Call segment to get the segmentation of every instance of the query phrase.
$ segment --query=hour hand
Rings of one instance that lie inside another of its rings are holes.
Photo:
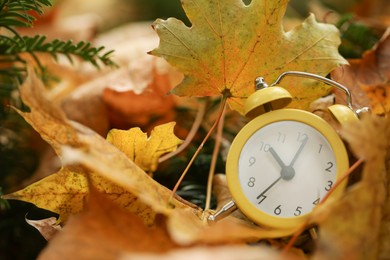
[[[269,151],[273,157],[277,162],[280,166],[282,170],[283,169],[287,167],[284,163],[279,156],[272,147],[269,150]]]

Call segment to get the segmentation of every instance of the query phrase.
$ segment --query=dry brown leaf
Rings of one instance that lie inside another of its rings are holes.
[[[288,259],[293,260],[297,260],[302,258],[289,257],[283,256],[269,247],[263,246],[235,245],[224,245],[220,246],[215,246],[211,247],[201,246],[193,247],[186,249],[180,249],[172,250],[166,253],[160,254],[126,254],[121,257],[120,260],[135,260],[133,259],[142,260],[180,260],[184,259],[189,260],[215,260],[215,259],[232,260],[284,260]]]
[[[135,215],[123,210],[115,204],[109,199],[92,188],[91,195],[88,200],[85,210],[78,215],[72,216],[61,232],[59,233],[50,241],[48,246],[41,253],[38,259],[68,259],[77,256],[77,259],[170,259],[181,259],[184,257],[190,259],[214,259],[217,255],[225,259],[303,259],[300,257],[283,255],[269,247],[256,245],[250,246],[241,244],[237,245],[207,246],[203,243],[199,246],[189,248],[177,245],[170,237],[167,233],[164,225],[151,228],[144,225],[142,221]]]
[[[48,247],[43,250],[38,259],[69,259],[73,258],[82,259],[118,259],[122,254],[132,252],[149,252],[160,253],[177,247],[170,239],[164,228],[158,227],[151,228],[146,226],[141,219],[134,214],[128,212],[119,207],[103,195],[99,193],[92,187],[90,191],[90,195],[85,209],[79,214],[72,217],[65,226],[62,231],[55,236],[49,243]]]
[[[217,201],[217,209],[221,207],[233,199],[227,185],[226,175],[224,174],[216,174],[213,179],[213,192],[216,197]]]
[[[20,89],[21,98],[28,107],[33,111],[30,113],[18,111],[23,117],[33,128],[37,130],[44,140],[45,140],[50,144],[57,154],[60,154],[61,149],[61,145],[66,144],[76,147],[81,147],[82,145],[78,137],[76,132],[71,125],[66,119],[65,113],[57,107],[46,98],[47,92],[41,80],[37,78],[36,74],[34,73],[33,69],[29,69],[28,76]]]
[[[216,197],[217,201],[217,206],[216,211],[217,211],[224,206],[230,201],[232,200],[232,197],[227,184],[226,175],[224,174],[217,174],[214,176],[213,183],[213,192]],[[238,209],[235,210],[235,211],[231,213],[231,216],[247,221],[249,222],[247,223],[253,223]]]
[[[26,222],[30,225],[36,228],[46,240],[50,240],[57,232],[58,231],[62,230],[62,227],[57,223],[57,219],[54,217],[50,217],[50,218],[38,220],[32,220],[25,218]]]
[[[88,94],[81,97],[74,98],[72,94],[63,99],[61,103],[61,107],[66,114],[69,119],[80,123],[90,128],[102,136],[106,135],[110,127],[110,123],[108,117],[108,113],[104,103],[103,103],[101,98],[101,94],[92,92],[88,93]]]
[[[390,111],[390,39],[390,27],[384,34],[381,39],[373,49],[364,53],[362,59],[354,60],[349,60],[350,65],[345,65],[336,69],[332,73],[332,77],[333,79],[350,88],[353,95],[354,104],[359,108],[364,106],[368,106],[372,107],[373,112],[377,114],[384,114]],[[341,100],[346,99],[342,95]]]
[[[379,251],[378,258],[381,259],[390,259],[390,180],[390,151],[387,152],[386,163],[386,170],[387,184],[386,189],[387,189],[385,201],[385,204],[383,208],[381,225],[380,230],[379,247]]]
[[[360,20],[371,27],[373,27],[377,30],[382,28],[384,30],[390,26],[390,6],[388,0],[362,0],[356,2],[353,8],[353,12],[358,16]]]
[[[107,88],[104,90],[102,98],[107,107],[109,117],[113,127],[123,129],[127,129],[134,126],[146,127],[154,120],[153,125],[156,125],[170,121],[174,118],[173,110],[175,106],[174,96],[170,95],[166,95],[172,86],[169,80],[169,76],[166,74],[158,74],[155,68],[150,74],[151,82],[141,92],[133,90],[123,91],[118,91],[111,88]],[[153,63],[147,66],[156,67]],[[156,62],[156,58],[152,58],[152,62]]]
[[[214,223],[208,223],[190,209],[178,209],[172,212],[167,220],[167,228],[173,240],[180,245],[203,244],[215,244],[249,242],[254,242],[268,238],[278,238],[290,235],[296,230],[292,229],[286,230],[268,229],[262,228],[243,220],[230,216]]]
[[[319,239],[317,242],[317,248],[314,259],[376,259],[378,253],[379,237],[378,238],[381,216],[381,207],[383,206],[385,193],[383,183],[377,183],[376,185],[363,183],[360,183],[350,190],[338,201],[330,204],[326,204],[325,212],[317,211],[314,216],[319,223]]]
[[[389,117],[383,117],[372,115],[364,115],[359,122],[348,124],[341,132],[343,137],[348,143],[356,157],[359,158],[364,159],[366,163],[366,167],[373,167],[373,169],[366,172],[366,174],[363,174],[363,178],[373,182],[378,181],[377,177],[378,173],[378,167],[384,167],[384,163],[386,155],[390,146],[390,122]]]

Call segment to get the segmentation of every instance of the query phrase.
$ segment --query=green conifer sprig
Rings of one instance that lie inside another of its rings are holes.
[[[36,54],[41,53],[46,53],[57,59],[59,54],[64,54],[72,63],[73,57],[78,57],[85,61],[89,62],[98,68],[101,64],[109,66],[115,66],[111,58],[112,51],[103,52],[105,47],[94,47],[90,43],[81,41],[76,43],[70,40],[65,41],[57,39],[48,41],[46,36],[39,35],[31,36],[21,36],[15,28],[22,27],[32,27],[36,17],[31,13],[42,14],[44,6],[51,6],[51,0],[0,0],[0,28],[6,28],[0,32],[0,75],[4,76],[15,82],[21,82],[25,74],[25,61],[21,54],[26,53],[30,54],[37,63],[42,75],[45,74],[45,69],[41,64]],[[8,31],[8,34],[3,32]]]
[[[42,8],[45,6],[51,6],[51,0],[0,0],[0,27],[3,27],[14,33],[15,35],[19,35],[18,34],[13,27],[32,27],[33,21],[37,20],[30,12],[32,11],[38,14],[43,14]]]
[[[38,53],[48,53],[56,60],[60,54],[65,55],[71,63],[73,61],[72,56],[80,57],[83,60],[89,62],[99,68],[99,61],[103,64],[109,66],[115,66],[114,62],[109,58],[113,51],[110,51],[103,53],[104,47],[94,47],[88,42],[81,41],[77,43],[74,43],[70,40],[64,41],[57,39],[51,41],[47,41],[47,36],[37,35],[31,37],[27,36],[15,36],[12,38],[4,37],[0,37],[0,62],[17,62],[24,63],[24,61],[19,54],[28,53],[37,61],[38,65],[42,68],[38,59],[35,54]]]

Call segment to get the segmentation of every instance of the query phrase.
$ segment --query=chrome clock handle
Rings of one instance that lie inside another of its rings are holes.
[[[289,76],[294,76],[312,79],[314,79],[324,83],[335,87],[344,92],[347,98],[347,106],[353,111],[354,111],[352,107],[352,97],[351,93],[346,87],[335,81],[329,79],[325,77],[310,73],[298,71],[288,71],[279,75],[275,82],[270,85],[270,86],[274,86],[280,82],[284,77]]]

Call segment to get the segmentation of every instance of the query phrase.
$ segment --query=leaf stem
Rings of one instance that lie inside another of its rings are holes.
[[[220,117],[218,124],[217,133],[215,141],[214,149],[213,151],[211,163],[209,171],[207,186],[207,189],[205,206],[204,212],[210,209],[211,199],[212,189],[213,179],[215,172],[216,164],[218,156],[220,149],[221,142],[223,130],[226,107],[226,101]]]
[[[179,187],[185,176],[195,160],[198,155],[206,142],[213,132],[217,126],[223,114],[224,109],[226,104],[227,98],[226,96],[223,96],[220,107],[220,112],[219,110],[218,116],[216,120],[201,143],[192,157],[190,161],[181,175],[179,179],[174,187],[172,191],[172,193],[169,199],[169,205],[172,205],[173,199],[174,194],[176,193]]]
[[[325,203],[333,191],[353,172],[365,161],[362,159],[360,159],[354,163],[336,182],[326,195],[322,198],[318,205],[321,205]],[[304,223],[295,231],[293,235],[290,239],[287,245],[283,248],[283,253],[287,253],[293,246],[297,240],[298,238],[305,230],[310,221],[310,217],[308,217]]]
[[[157,163],[161,163],[169,159],[183,151],[191,142],[196,134],[200,126],[205,114],[207,102],[202,102],[200,106],[196,115],[196,117],[190,131],[182,144],[174,151],[165,155],[160,157]]]

